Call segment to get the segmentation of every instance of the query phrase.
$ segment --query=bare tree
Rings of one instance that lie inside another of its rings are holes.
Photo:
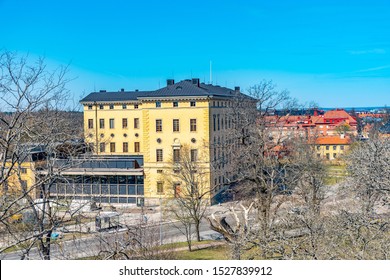
[[[232,259],[240,260],[244,252],[253,248],[253,244],[251,242],[253,239],[253,229],[254,225],[250,220],[250,214],[252,207],[254,203],[253,202],[248,206],[246,206],[241,203],[239,205],[241,209],[236,209],[235,205],[230,206],[228,210],[221,213],[214,213],[207,217],[210,224],[211,229],[222,234],[226,241],[230,244],[231,252]]]
[[[72,157],[76,152],[72,140],[80,136],[82,131],[75,126],[76,116],[65,112],[64,109],[67,105],[68,92],[65,87],[68,81],[66,77],[68,67],[61,67],[54,71],[49,71],[41,58],[32,63],[28,57],[20,57],[16,53],[4,52],[0,56],[0,100],[2,108],[0,115],[0,183],[2,196],[0,216],[0,221],[2,234],[7,235],[9,243],[1,246],[0,253],[11,246],[22,250],[22,258],[27,258],[31,249],[37,247],[42,259],[50,259],[50,252],[52,240],[52,233],[65,218],[64,214],[60,215],[63,205],[53,204],[50,193],[51,187],[56,180],[61,177],[61,172],[70,166],[70,161],[65,161],[59,166],[56,160],[59,157]],[[22,225],[14,222],[15,215],[24,218]],[[64,145],[68,145],[66,150]]]
[[[187,239],[189,248],[191,251],[192,225],[194,225],[197,241],[201,241],[200,232],[200,225],[202,220],[205,216],[207,210],[210,203],[210,193],[211,191],[208,182],[209,174],[205,165],[205,163],[201,162],[202,156],[202,151],[196,150],[191,150],[190,146],[184,145],[180,148],[180,152],[174,153],[172,160],[172,164],[170,173],[165,175],[167,183],[175,187],[175,198],[170,203],[168,211],[172,214],[172,216],[184,226],[184,233]]]
[[[96,258],[108,260],[123,259],[140,259],[145,260],[168,259],[174,259],[174,251],[167,248],[161,248],[159,241],[159,234],[157,224],[146,222],[140,219],[139,224],[137,225],[123,225],[126,230],[119,230],[113,233],[104,232],[96,233],[95,236],[95,240],[99,240],[99,244],[96,249]]]
[[[286,168],[289,162],[286,159],[289,155],[287,146],[282,135],[270,134],[267,116],[274,114],[276,109],[286,109],[291,108],[292,101],[289,97],[287,91],[278,91],[275,85],[270,81],[263,81],[256,85],[250,88],[248,92],[249,97],[238,98],[231,108],[231,113],[234,125],[231,135],[232,140],[229,152],[233,161],[232,168],[238,168],[234,183],[238,187],[234,188],[242,199],[249,198],[254,202],[254,208],[257,212],[256,217],[256,221],[259,225],[258,238],[263,241],[271,241],[273,235],[272,231],[277,215],[278,210],[285,200],[283,196],[286,186]]]
[[[376,208],[381,206],[384,207],[388,207],[389,203],[390,187],[390,142],[388,138],[371,138],[369,141],[357,143],[351,151],[347,158],[348,170],[350,178],[349,183],[349,188],[354,191],[354,192],[360,200],[363,213],[367,214],[375,214]]]

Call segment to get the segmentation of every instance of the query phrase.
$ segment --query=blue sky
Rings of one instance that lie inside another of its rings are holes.
[[[202,1],[128,1],[124,0],[108,1],[92,1],[74,0],[60,1],[38,0],[33,1],[0,0],[0,49],[29,53],[30,57],[44,56],[49,67],[70,63],[69,77],[76,78],[68,86],[77,101],[81,95],[100,89],[113,90],[152,90],[164,85],[167,78],[178,80],[195,77],[209,83],[209,65],[212,60],[212,82],[227,87],[240,86],[244,90],[264,79],[272,79],[280,89],[288,89],[291,95],[303,103],[313,101],[324,107],[390,106],[390,0],[353,1],[332,0],[314,1],[305,0],[287,1],[234,1],[228,0]]]

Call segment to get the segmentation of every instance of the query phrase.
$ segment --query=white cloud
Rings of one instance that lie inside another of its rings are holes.
[[[385,54],[387,50],[383,49],[375,48],[377,49],[363,50],[353,50],[348,52],[352,55],[356,55],[373,54]]]
[[[364,69],[356,71],[356,73],[367,72],[377,71],[390,68],[390,65],[383,65],[385,66],[381,66],[370,68]]]

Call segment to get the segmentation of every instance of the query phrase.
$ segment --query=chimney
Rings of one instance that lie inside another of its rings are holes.
[[[175,81],[174,83],[174,79],[167,79],[167,86],[172,85],[174,85]]]
[[[345,138],[345,134],[343,133],[340,134],[340,139],[344,139]]]
[[[235,86],[234,90],[235,90],[236,93],[239,93],[240,91],[240,87],[239,86]]]
[[[121,88],[121,92],[124,92],[124,88]]]
[[[106,90],[101,90],[98,92],[106,92]]]
[[[192,84],[196,85],[198,88],[200,85],[200,79],[198,78],[193,78],[192,80]]]
[[[140,90],[136,89],[135,88],[135,92],[138,92]]]

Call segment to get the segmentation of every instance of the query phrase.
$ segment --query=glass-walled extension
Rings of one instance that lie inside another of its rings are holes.
[[[59,179],[50,186],[50,195],[58,199],[67,198],[83,200],[89,200],[101,203],[129,203],[133,204],[137,203],[137,198],[144,196],[144,184],[143,175],[134,176],[136,175],[105,175],[97,176],[89,175],[83,176],[77,175],[73,176],[67,175]]]
[[[105,204],[143,204],[144,198],[144,178],[142,164],[142,160],[131,158],[122,158],[118,157],[112,158],[100,158],[96,157],[85,162],[79,162],[61,173],[63,174],[50,184],[50,197],[58,199],[87,200]]]

